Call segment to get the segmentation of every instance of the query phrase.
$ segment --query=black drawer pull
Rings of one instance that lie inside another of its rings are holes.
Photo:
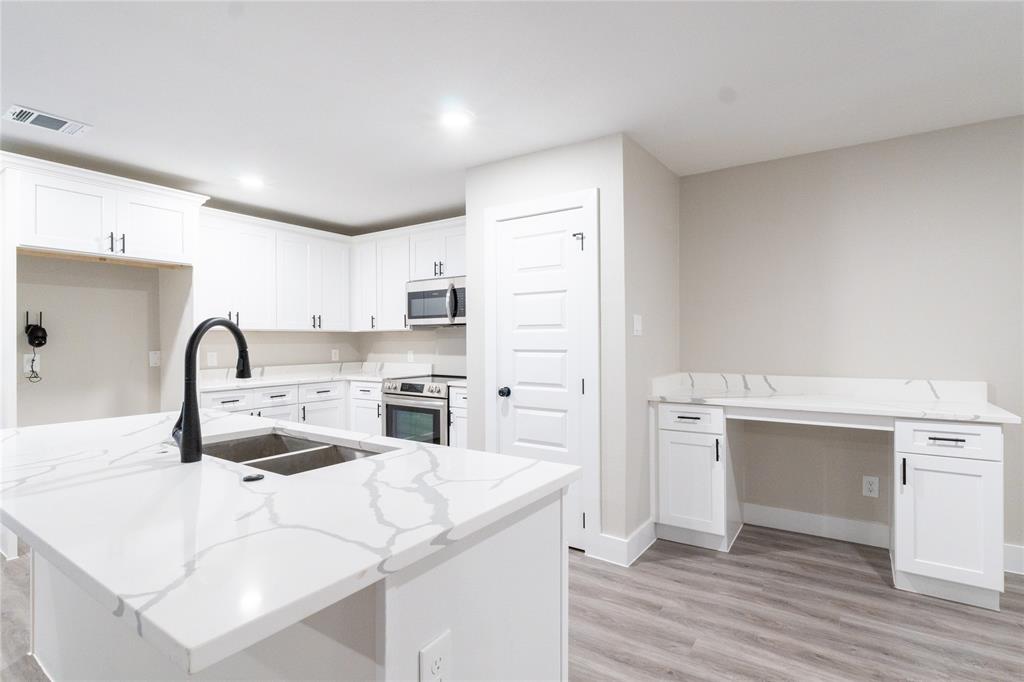
[[[906,486],[907,461],[905,457],[902,460],[902,486]]]
[[[927,438],[931,441],[947,442],[958,443],[966,443],[966,439],[962,438],[940,437],[930,436]]]
[[[330,393],[331,391],[331,389],[325,389],[321,390],[317,390],[316,393],[319,394],[323,394]]]
[[[276,394],[268,396],[272,399],[287,397],[287,394]]]
[[[368,389],[357,389],[362,393],[370,393],[370,390]]]
[[[230,400],[222,400],[221,399],[220,404],[231,404],[240,402],[240,399],[232,399]]]
[[[702,418],[698,416],[693,416],[677,415],[676,419],[682,419],[699,421]]]

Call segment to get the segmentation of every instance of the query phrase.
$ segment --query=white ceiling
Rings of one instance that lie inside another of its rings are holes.
[[[212,196],[223,206],[245,205],[357,230],[458,213],[463,205],[463,169],[516,155],[623,130],[681,175],[1023,113],[1021,3],[521,3],[386,4],[298,3],[2,3],[2,106],[24,105],[91,123],[96,129],[77,139],[10,123],[1,129],[3,147],[159,179]],[[446,100],[461,101],[478,116],[472,130],[456,135],[438,127],[437,115]],[[268,187],[257,192],[239,187],[237,177],[245,172],[263,175]]]

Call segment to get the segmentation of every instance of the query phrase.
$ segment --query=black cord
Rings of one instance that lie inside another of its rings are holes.
[[[37,348],[33,347],[33,353],[32,360],[30,364],[30,370],[27,376],[28,381],[32,383],[39,383],[42,379],[41,375],[37,372],[35,368],[36,358],[36,349]]]

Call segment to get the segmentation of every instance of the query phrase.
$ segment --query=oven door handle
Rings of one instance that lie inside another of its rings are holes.
[[[426,398],[402,397],[385,394],[383,401],[385,407],[390,405],[412,407],[417,407],[441,411],[447,408],[447,400],[440,398]]]

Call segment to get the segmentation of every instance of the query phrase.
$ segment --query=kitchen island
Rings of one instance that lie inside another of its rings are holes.
[[[200,463],[182,464],[169,433],[177,414],[162,413],[0,431],[0,520],[32,546],[33,653],[51,678],[156,679],[417,679],[424,647],[425,659],[444,651],[445,678],[565,679],[567,668],[567,567],[561,520],[562,493],[578,474],[576,467],[212,411],[202,411],[204,444],[275,433],[380,453],[290,476],[206,455]],[[242,480],[251,474],[263,474],[261,481]]]

